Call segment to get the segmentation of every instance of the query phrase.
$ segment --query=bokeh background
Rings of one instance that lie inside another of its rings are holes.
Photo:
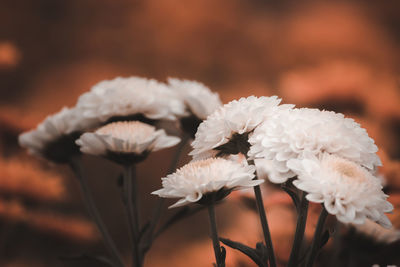
[[[219,93],[224,103],[248,95],[278,95],[287,103],[342,112],[360,122],[377,142],[384,165],[380,172],[386,183],[386,191],[391,194],[390,201],[397,207],[390,217],[396,228],[400,227],[400,5],[397,0],[377,1],[314,1],[200,0],[196,1],[160,0],[131,1],[125,0],[73,0],[65,1],[43,0],[2,0],[0,6],[0,266],[100,266],[89,261],[75,258],[83,254],[99,255],[106,253],[98,234],[83,206],[76,181],[67,167],[54,165],[29,157],[17,144],[18,134],[33,127],[47,115],[59,111],[63,105],[74,105],[78,96],[99,81],[120,76],[136,75],[165,81],[168,76],[198,80]],[[157,241],[146,260],[146,266],[210,266],[213,259],[206,214],[201,212],[174,226]],[[341,227],[345,242],[338,245],[331,241],[319,259],[321,266],[364,266],[375,264],[399,264],[399,242],[388,244],[378,243],[376,237],[361,236],[348,227]],[[104,218],[122,251],[128,256],[128,241],[126,237],[126,220],[120,200],[117,178],[120,171],[114,164],[87,156],[85,162],[89,168],[90,182]],[[218,222],[222,235],[253,246],[261,237],[257,217],[248,205],[243,204],[241,195],[235,195],[218,207]],[[266,205],[279,262],[283,265],[289,254],[295,216],[289,197],[272,187],[266,187]],[[165,175],[174,148],[153,155],[139,167],[139,173],[144,217],[149,216],[156,199],[150,192],[160,187],[160,177]],[[241,255],[228,249],[228,266],[254,266]],[[315,221],[312,210],[307,237],[311,236]],[[188,156],[181,158],[181,165],[189,160]]]

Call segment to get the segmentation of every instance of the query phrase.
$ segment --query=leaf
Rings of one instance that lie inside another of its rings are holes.
[[[234,249],[241,251],[242,253],[246,255],[254,261],[258,266],[262,267],[266,267],[266,261],[265,263],[256,250],[252,248],[238,242],[233,241],[228,239],[222,238],[220,238],[220,241],[226,245]]]
[[[267,262],[268,260],[268,250],[267,248],[262,242],[258,242],[256,245],[256,249],[258,253],[261,257],[262,258],[263,262]]]

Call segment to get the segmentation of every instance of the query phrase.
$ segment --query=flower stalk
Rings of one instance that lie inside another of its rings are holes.
[[[141,248],[144,258],[144,254],[150,249],[152,243],[156,236],[154,235],[154,231],[160,219],[162,213],[165,200],[164,198],[158,198],[155,208],[154,207],[153,212],[149,227],[147,239],[143,245],[144,246]],[[174,172],[177,167],[180,158],[184,148],[191,137],[187,134],[184,133],[181,141],[178,145],[175,153],[173,157],[168,170],[168,174]]]
[[[263,231],[264,238],[266,245],[266,246],[268,253],[268,259],[270,267],[276,267],[276,261],[273,247],[272,240],[267,219],[263,200],[261,192],[261,189],[259,185],[258,185],[253,188],[255,195],[257,207]],[[255,164],[254,160],[248,160],[248,163],[255,166]],[[258,179],[256,174],[256,176],[254,180]]]
[[[217,267],[225,267],[225,263],[223,257],[221,257],[221,248],[217,230],[216,220],[215,213],[214,203],[212,203],[207,206],[208,207],[208,211],[210,224],[211,235],[213,246]]]
[[[312,267],[314,263],[320,249],[321,240],[323,232],[324,226],[325,221],[328,215],[328,214],[327,210],[323,207],[318,220],[313,239],[311,246],[311,251],[307,260],[306,267]]]
[[[138,206],[137,186],[136,179],[135,169],[135,165],[126,165],[124,175],[124,182],[123,187],[125,199],[125,204],[127,211],[130,230],[132,241],[133,246],[132,257],[133,265],[136,267],[142,266],[142,258],[139,245],[139,232],[140,226]]]
[[[113,260],[113,266],[118,267],[125,267],[121,256],[114,242],[103,221],[98,210],[96,205],[94,201],[88,184],[86,178],[83,174],[82,169],[82,164],[80,158],[74,157],[70,159],[69,164],[71,168],[75,174],[80,184],[81,191],[84,199],[85,204],[90,215],[92,219],[95,223],[97,227],[103,238],[104,243],[107,249],[114,259]]]
[[[258,210],[263,231],[264,236],[264,240],[265,240],[268,253],[268,256],[270,267],[276,267],[276,261],[273,247],[272,240],[270,232],[266,215],[263,201],[260,186],[258,185],[254,187],[254,191]]]
[[[288,267],[293,267],[298,266],[298,259],[301,248],[303,241],[306,224],[307,219],[308,207],[309,201],[305,198],[306,194],[307,193],[302,191],[301,193],[302,195],[301,200],[299,206],[297,210],[298,215],[295,235],[292,248],[291,253],[289,258]]]

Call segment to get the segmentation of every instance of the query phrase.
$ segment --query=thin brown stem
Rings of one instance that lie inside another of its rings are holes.
[[[268,254],[268,258],[269,264],[270,267],[276,267],[276,261],[271,236],[268,223],[266,214],[263,200],[260,186],[258,185],[253,188],[255,195],[257,207],[263,232],[264,238],[265,241]],[[246,155],[246,158],[248,162],[248,163],[255,166],[255,164],[254,160],[249,160]],[[254,180],[258,179],[256,174],[254,179],[252,180]]]
[[[139,267],[142,266],[141,255],[139,248],[139,219],[137,205],[137,190],[135,185],[136,183],[136,175],[133,173],[135,170],[134,164],[125,166],[124,179],[124,193],[126,202],[125,204],[127,211],[130,231],[132,238],[132,243],[133,247],[132,254],[132,260],[135,267]]]
[[[81,189],[85,204],[89,213],[96,225],[103,238],[104,243],[107,249],[114,259],[113,261],[115,266],[124,267],[124,264],[121,256],[115,244],[104,223],[102,219],[95,203],[92,197],[91,191],[85,176],[83,175],[82,166],[80,158],[72,158],[69,163],[71,168],[75,174],[80,184]]]
[[[298,259],[302,244],[304,235],[307,218],[308,208],[308,201],[305,197],[306,193],[302,191],[302,197],[297,212],[298,215],[297,222],[296,230],[292,248],[288,264],[288,267],[294,267],[298,266]]]
[[[165,198],[158,198],[156,205],[153,211],[152,217],[150,221],[150,225],[149,227],[147,240],[145,240],[145,244],[143,245],[142,252],[144,254],[147,252],[150,247],[153,240],[156,236],[154,235],[154,231],[160,219],[165,201]],[[190,139],[190,135],[184,134],[181,141],[178,146],[170,164],[168,171],[168,175],[169,174],[175,171],[179,161],[181,155],[183,150]]]
[[[306,267],[312,267],[315,261],[320,249],[321,242],[321,238],[323,233],[324,225],[326,219],[328,215],[327,211],[326,210],[324,206],[320,214],[316,228],[311,246],[311,251],[307,260]]]
[[[260,186],[258,185],[254,187],[254,191],[256,199],[257,206],[264,235],[264,239],[266,243],[266,247],[268,252],[268,256],[270,267],[276,267],[276,261],[271,237],[267,219],[266,215],[263,201]]]
[[[213,246],[217,267],[223,267],[225,266],[224,259],[222,259],[221,254],[221,250],[220,243],[218,235],[216,221],[214,204],[210,204],[209,206],[208,204],[208,209],[210,225],[211,235]]]

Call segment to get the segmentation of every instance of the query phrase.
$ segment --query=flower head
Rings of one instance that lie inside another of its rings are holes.
[[[325,153],[318,158],[311,154],[302,159],[291,159],[288,163],[289,167],[298,174],[298,178],[292,182],[296,187],[308,193],[306,197],[309,201],[323,203],[328,213],[335,215],[339,221],[346,223],[363,224],[367,218],[378,223],[387,228],[392,225],[384,213],[393,211],[393,206],[386,200],[388,196],[382,190],[381,180],[373,176],[370,171],[352,161]]]
[[[19,136],[19,143],[22,147],[27,148],[30,153],[43,157],[54,162],[63,163],[67,162],[72,156],[80,153],[78,148],[75,144],[75,140],[79,137],[81,133],[97,124],[96,119],[92,119],[84,118],[78,108],[68,108],[64,107],[60,112],[49,116],[33,130],[24,133]]]
[[[75,142],[80,146],[80,150],[84,153],[103,156],[121,164],[131,164],[142,160],[147,156],[149,152],[158,150],[176,145],[181,140],[177,137],[167,136],[164,130],[156,130],[153,126],[137,121],[131,121],[127,122],[113,122],[102,127],[92,133],[85,133]]]
[[[228,195],[231,191],[255,186],[261,184],[264,180],[253,180],[254,177],[255,167],[251,165],[245,165],[221,158],[208,158],[210,159],[196,161],[189,163],[166,177],[162,179],[163,188],[151,193],[166,198],[179,198],[181,199],[169,208],[177,207],[196,202],[201,204],[210,201],[217,201]]]
[[[381,165],[380,159],[376,154],[378,149],[373,140],[368,135],[365,129],[361,128],[353,119],[345,118],[343,114],[315,109],[301,108],[303,109],[294,109],[279,113],[274,118],[267,120],[255,130],[249,141],[251,145],[249,156],[253,158],[264,158],[272,161],[271,167],[269,173],[269,178],[272,182],[281,183],[296,175],[287,165],[287,161],[293,158],[301,158],[306,153],[310,153],[317,156],[325,152],[353,161],[371,170]]]
[[[193,150],[190,154],[194,159],[198,159],[210,157],[220,154],[236,154],[240,152],[246,155],[249,148],[248,140],[248,136],[255,128],[274,114],[279,111],[291,108],[291,105],[284,105],[278,106],[281,100],[275,96],[269,97],[259,97],[252,96],[232,101],[217,110],[209,116],[206,120],[201,123],[195,136],[195,140],[192,143]]]
[[[195,134],[200,123],[209,115],[222,105],[221,101],[218,94],[213,92],[207,87],[203,84],[199,82],[186,80],[182,80],[174,78],[168,78],[168,86],[177,93],[178,97],[180,97],[185,104],[188,111],[188,115],[181,118],[181,123],[183,130],[187,132],[194,137]]]
[[[131,77],[125,78],[119,77],[112,80],[106,80],[98,83],[88,92],[80,96],[78,100],[77,106],[81,108],[85,117],[92,118],[98,118],[102,121],[109,121],[116,117],[121,117],[126,119],[126,117],[143,118],[150,120],[158,120],[162,119],[169,120],[173,120],[178,116],[183,116],[185,113],[185,108],[181,100],[175,94],[172,90],[168,88],[165,84],[157,82],[156,80],[136,77]]]
[[[208,115],[209,115],[222,105],[221,101],[219,97],[218,93],[212,92],[210,89],[200,82],[187,80],[182,80],[174,78],[168,78],[168,84],[171,89],[177,92],[178,96],[183,100],[190,112],[198,118],[202,120],[206,119]]]

